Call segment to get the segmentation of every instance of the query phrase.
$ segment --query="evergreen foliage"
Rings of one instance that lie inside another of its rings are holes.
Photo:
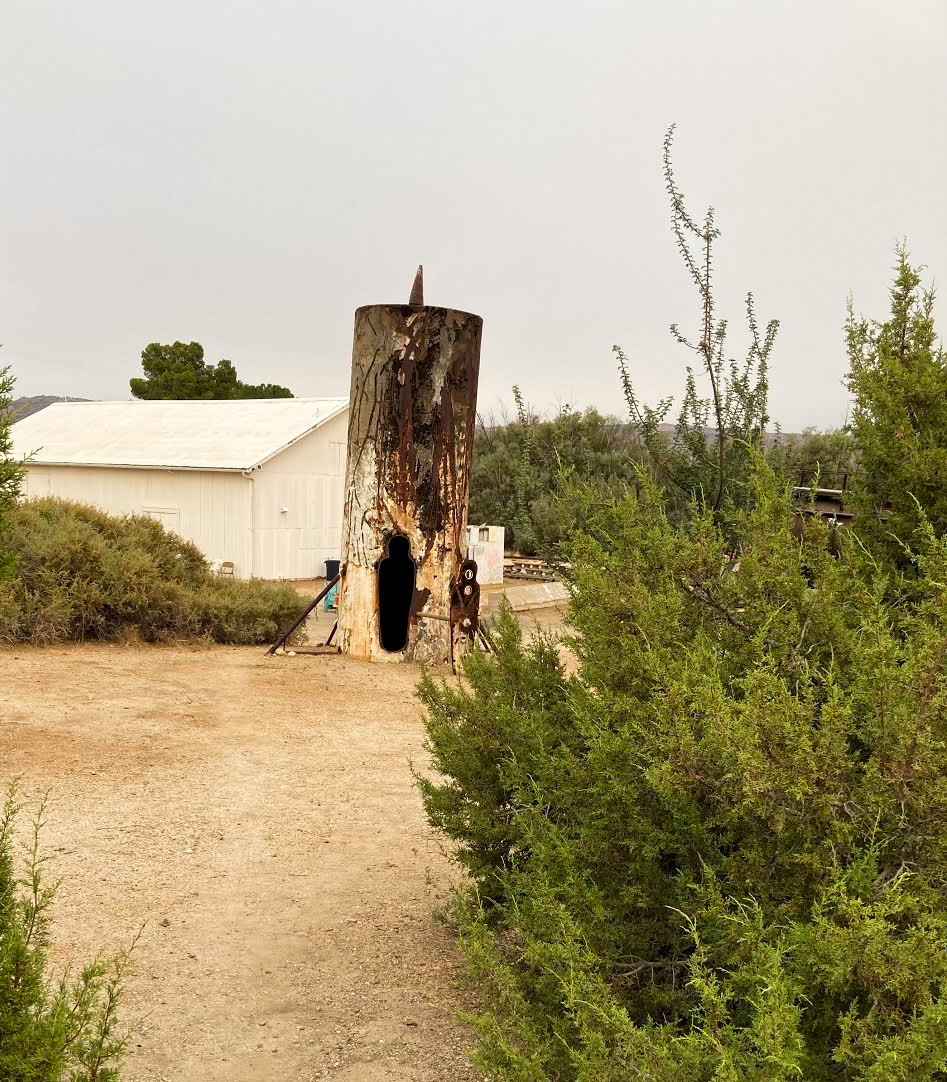
[[[890,604],[901,581],[850,535],[832,559],[826,526],[815,518],[800,541],[789,532],[790,499],[772,471],[757,458],[750,479],[750,509],[734,511],[726,534],[710,506],[696,507],[684,523],[669,518],[663,493],[646,481],[609,502],[589,491],[581,514],[587,525],[571,542],[575,675],[567,675],[555,644],[543,638],[524,644],[509,612],[495,629],[496,655],[469,654],[460,689],[426,679],[421,687],[435,777],[420,783],[429,818],[452,840],[473,884],[457,905],[463,943],[485,990],[479,1062],[506,1082],[701,1082],[705,1080],[917,1082],[947,1078],[947,541],[925,528],[911,561],[918,586],[913,606]],[[734,533],[740,538],[739,563],[731,562]]]
[[[241,382],[231,361],[223,359],[215,365],[205,363],[203,346],[198,342],[185,343],[177,341],[169,345],[151,343],[142,351],[141,360],[145,378],[137,377],[130,380],[131,393],[138,399],[158,400],[290,398],[294,396],[286,387],[268,383],[254,385]]]
[[[118,1082],[120,1061],[126,1038],[118,1029],[118,1012],[128,957],[125,953],[111,960],[99,958],[83,967],[79,973],[64,972],[56,980],[48,972],[47,960],[51,937],[51,909],[57,888],[47,884],[44,869],[46,858],[39,849],[44,806],[37,813],[26,852],[25,876],[18,876],[14,856],[14,829],[20,808],[15,784],[8,789],[0,817],[0,1078],[7,1082]]]
[[[670,165],[671,129],[664,146],[674,234],[702,306],[696,338],[674,337],[697,354],[711,394],[701,399],[691,368],[673,438],[660,427],[672,404],[639,405],[621,350],[619,364],[632,421],[648,458],[633,481],[610,492],[572,482],[570,529],[562,546],[570,587],[571,669],[557,643],[541,635],[525,643],[511,611],[503,612],[493,634],[494,654],[469,653],[459,687],[424,678],[420,689],[434,774],[418,780],[430,822],[450,839],[468,878],[455,903],[462,943],[484,992],[479,1063],[503,1082],[943,1082],[947,1077],[947,505],[943,492],[947,423],[943,351],[934,346],[931,300],[901,250],[891,320],[881,325],[849,319],[854,444],[845,434],[812,435],[763,455],[768,364],[777,324],[760,333],[749,297],[750,349],[743,365],[725,359],[726,323],[716,317],[712,284],[713,211],[699,224],[687,213]],[[850,466],[859,454],[858,529],[836,535],[814,514],[794,529],[790,476],[797,466]],[[874,514],[883,502],[893,511],[886,525]]]
[[[162,525],[148,516],[113,517],[91,507],[51,498],[27,501],[9,515],[9,544],[16,562],[15,574],[0,584],[0,641],[42,644],[89,638],[112,640],[135,637],[148,642],[203,639],[215,642],[245,644],[269,642],[298,616],[305,602],[290,585],[272,586],[257,580],[243,581],[213,576],[197,546],[165,531]]]
[[[13,457],[11,428],[13,423],[12,411],[14,379],[8,367],[1,367],[0,372],[0,582],[11,574],[14,566],[13,556],[9,544],[9,516],[15,507],[20,494],[23,474],[23,464]]]
[[[937,340],[933,317],[934,291],[921,286],[921,268],[911,265],[906,245],[898,246],[889,318],[884,323],[855,317],[851,303],[846,330],[850,367],[848,385],[854,400],[852,427],[862,473],[855,504],[859,532],[864,536],[886,545],[890,554],[898,559],[901,543],[914,543],[926,519],[939,536],[947,532],[947,355]],[[884,523],[878,521],[878,511],[889,507],[890,515]]]
[[[564,540],[578,524],[570,485],[573,480],[599,487],[607,495],[636,480],[640,468],[651,469],[654,457],[670,454],[675,433],[656,427],[650,453],[645,447],[636,424],[600,414],[594,407],[580,412],[565,404],[554,418],[541,419],[520,400],[515,420],[503,421],[480,419],[475,437],[470,496],[470,523],[504,523],[508,547],[526,555],[556,556]],[[848,428],[820,431],[811,427],[798,434],[780,434],[767,438],[766,460],[793,485],[808,486],[818,481],[819,486],[843,489],[855,484],[859,471],[854,439]],[[670,503],[680,508],[680,497]],[[731,448],[744,446],[733,441]]]
[[[617,491],[617,487],[634,479],[643,455],[635,432],[628,424],[590,408],[580,412],[564,405],[553,419],[540,419],[530,412],[519,395],[516,420],[498,424],[481,420],[476,431],[471,474],[469,522],[505,525],[507,547],[526,555],[554,552],[575,524],[570,500],[558,498],[562,480],[576,477],[602,491],[603,495]]]

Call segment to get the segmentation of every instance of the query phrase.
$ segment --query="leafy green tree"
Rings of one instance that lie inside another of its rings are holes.
[[[286,388],[273,383],[247,384],[238,381],[236,391],[232,397],[239,399],[257,399],[290,398],[295,396]],[[230,363],[222,361],[220,364]]]
[[[921,269],[911,265],[906,245],[898,247],[889,319],[879,322],[856,317],[851,303],[846,330],[849,361],[848,385],[854,400],[852,427],[862,474],[855,502],[859,532],[883,543],[886,537],[888,551],[897,555],[903,542],[913,543],[926,518],[938,536],[947,532],[947,356],[937,339],[933,318],[934,290],[921,288]],[[885,508],[891,511],[885,522],[879,521],[878,513]]]
[[[808,486],[818,481],[819,487],[845,489],[855,481],[858,467],[854,439],[850,431],[845,428],[823,431],[807,428],[800,434],[788,436],[781,435],[767,454],[768,461],[795,485]]]
[[[231,361],[225,359],[214,365],[205,363],[203,346],[198,342],[185,343],[177,341],[169,345],[151,343],[142,351],[141,360],[145,376],[130,379],[130,388],[135,397],[148,400],[188,399],[286,398],[294,396],[287,388],[271,383],[253,385],[240,382]]]
[[[9,516],[20,497],[23,475],[23,463],[13,456],[11,427],[14,421],[12,412],[14,379],[8,366],[0,369],[0,580],[9,575],[13,569],[14,561],[8,542]]]
[[[9,788],[0,817],[0,1077],[6,1082],[118,1082],[120,1060],[127,1038],[118,1031],[118,1011],[127,963],[126,953],[111,961],[99,959],[83,967],[77,975],[67,972],[54,981],[47,972],[52,907],[56,888],[46,884],[40,842],[43,805],[36,816],[27,850],[25,877],[17,876],[14,858],[14,827],[20,808],[15,784]]]
[[[750,509],[732,515],[741,558],[730,563],[732,537],[706,504],[682,522],[669,518],[664,494],[646,482],[609,501],[590,490],[570,547],[574,676],[565,670],[555,643],[541,637],[526,644],[511,613],[494,629],[495,655],[469,654],[461,687],[425,679],[421,687],[434,775],[420,784],[430,821],[453,842],[470,884],[456,907],[462,943],[484,990],[479,1063],[503,1082],[791,1082],[941,1082],[947,1075],[947,830],[947,542],[925,531],[914,558],[918,587],[913,606],[890,602],[890,577],[852,535],[844,536],[837,560],[828,551],[828,526],[814,517],[799,541],[788,529],[791,501],[772,471],[758,459],[751,475]]]

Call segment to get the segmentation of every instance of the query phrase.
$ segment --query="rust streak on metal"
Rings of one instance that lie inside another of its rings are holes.
[[[411,619],[416,619],[422,612],[430,596],[431,592],[430,588],[417,589],[416,587],[412,600],[410,612]]]
[[[356,312],[343,561],[348,574],[340,597],[339,642],[343,651],[375,660],[395,660],[381,649],[377,635],[379,597],[376,585],[378,562],[391,535],[405,535],[416,567],[415,588],[408,615],[409,631],[405,656],[432,663],[452,663],[455,642],[475,637],[478,619],[476,570],[461,582],[466,546],[467,493],[476,414],[476,396],[482,320],[459,310],[410,305],[371,305]]]

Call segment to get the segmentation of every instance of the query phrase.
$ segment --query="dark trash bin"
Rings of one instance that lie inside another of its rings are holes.
[[[325,562],[325,575],[326,581],[329,581],[336,577],[339,573],[340,565],[340,560],[327,559]]]

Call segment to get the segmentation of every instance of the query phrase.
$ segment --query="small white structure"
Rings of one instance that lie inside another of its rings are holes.
[[[322,576],[326,559],[339,558],[344,494],[348,398],[297,398],[257,400],[80,402],[55,403],[13,425],[14,455],[27,457],[25,497],[55,496],[92,505],[113,515],[146,514],[199,547],[211,562],[233,562],[236,576],[295,579]]]
[[[468,558],[475,560],[477,564],[477,581],[481,584],[502,584],[504,580],[504,560],[505,528],[500,526],[474,525],[468,527]]]

